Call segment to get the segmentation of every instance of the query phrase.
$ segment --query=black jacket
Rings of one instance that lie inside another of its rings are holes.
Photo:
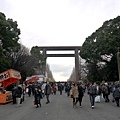
[[[17,90],[16,91],[16,97],[21,98],[22,92],[22,88],[18,86]]]
[[[84,94],[84,90],[82,86],[78,86],[78,88],[79,96],[83,96]]]

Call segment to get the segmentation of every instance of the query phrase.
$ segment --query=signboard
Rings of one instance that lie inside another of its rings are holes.
[[[11,73],[11,77],[16,78],[21,78],[21,76],[19,72],[14,70],[12,70]]]
[[[14,83],[15,83],[21,79],[21,77],[20,72],[12,69],[10,69],[2,73],[0,73],[0,80],[1,86],[6,87]]]
[[[4,80],[9,79],[9,75],[8,71],[1,73],[0,76],[0,81]]]

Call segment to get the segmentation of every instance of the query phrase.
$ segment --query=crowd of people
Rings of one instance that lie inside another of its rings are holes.
[[[41,107],[41,100],[45,95],[46,99],[46,104],[50,103],[49,95],[52,94],[56,94],[57,88],[56,89],[56,84],[51,84],[48,82],[44,83],[40,83],[36,82],[34,83],[30,83],[26,85],[27,84],[14,85],[12,89],[12,94],[13,104],[17,104],[17,106],[21,106],[22,102],[25,100],[25,96],[27,93],[29,97],[34,96],[34,105],[36,105],[36,108]]]
[[[98,84],[94,82],[91,82],[83,86],[84,85],[80,82],[76,83],[74,83],[71,85],[70,94],[71,98],[73,98],[73,108],[76,108],[76,105],[79,100],[79,104],[81,108],[82,99],[84,95],[85,89],[87,89],[87,92],[89,96],[91,105],[91,108],[94,109],[95,103],[96,102],[100,102],[100,98],[103,97],[106,103],[110,102],[109,96],[111,93],[113,98],[112,101],[113,103],[114,101],[119,108],[120,102],[120,82],[118,81],[117,81],[114,83],[108,83],[104,81],[100,84]]]
[[[117,81],[113,83],[108,83],[104,81],[103,82],[99,84],[94,82],[86,83],[80,82],[64,83],[66,84],[60,83],[48,83],[50,82],[42,83],[30,83],[26,85],[25,84],[17,85],[19,86],[14,85],[12,92],[13,104],[17,104],[17,106],[21,106],[22,102],[24,102],[25,98],[25,94],[28,94],[29,97],[34,96],[34,105],[36,105],[36,108],[41,107],[41,100],[44,96],[46,99],[46,104],[49,104],[50,102],[50,97],[49,99],[50,94],[52,94],[56,95],[57,90],[59,94],[62,95],[63,89],[68,97],[74,99],[72,100],[73,104],[73,108],[76,108],[76,106],[79,102],[79,106],[82,107],[82,103],[84,95],[86,92],[88,95],[90,100],[91,108],[94,109],[95,103],[96,102],[100,102],[101,97],[103,98],[106,103],[111,102],[109,101],[115,102],[118,107],[119,107],[120,103],[120,82],[118,81]],[[109,97],[111,94],[113,99],[111,101]]]

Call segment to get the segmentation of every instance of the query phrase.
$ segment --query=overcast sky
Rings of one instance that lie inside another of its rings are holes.
[[[12,18],[13,20],[18,22],[18,27],[19,27],[21,31],[20,40],[22,44],[29,48],[33,46],[81,46],[85,40],[85,38],[89,36],[96,30],[100,27],[101,27],[104,21],[115,18],[119,15],[120,15],[120,0],[0,0],[0,11],[4,13],[5,14],[7,18]],[[50,68],[56,81],[66,81],[69,77],[72,71],[74,64],[74,58],[47,58],[47,62],[50,66]]]

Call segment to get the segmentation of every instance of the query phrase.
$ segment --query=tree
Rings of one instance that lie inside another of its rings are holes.
[[[92,34],[92,35],[87,38],[86,39],[82,46],[80,53],[80,56],[84,59],[85,59],[88,65],[88,71],[89,69],[88,78],[93,81],[99,80],[100,81],[104,80],[109,81],[113,81],[118,80],[117,57],[116,52],[117,54],[118,47],[120,47],[120,16],[117,17],[108,21],[105,21],[101,27],[93,33]]]
[[[30,54],[29,50],[24,46],[22,44],[21,47],[19,51],[17,52],[13,52],[13,54],[11,56],[12,63],[11,64],[11,68],[17,70],[21,73],[22,79],[23,82],[25,80],[27,76],[29,76],[33,75],[34,71],[33,69],[34,67],[33,68],[34,64],[33,65],[34,61],[31,55]]]
[[[32,48],[30,52],[32,56],[34,59],[34,69],[36,69],[36,73],[39,74],[43,74],[44,70],[45,62],[45,57],[40,50],[41,49],[37,46],[36,46],[32,47]]]
[[[1,51],[1,55],[0,57],[1,57],[0,61],[1,61],[0,65],[1,67],[0,71],[2,72],[3,71],[10,68],[11,66],[11,57],[13,53],[13,52],[17,52],[20,48],[19,38],[20,32],[20,28],[19,30],[17,22],[12,20],[13,19],[6,19],[6,18],[5,14],[0,12],[0,38],[1,46],[0,50],[1,49],[0,53]]]
[[[36,70],[36,74],[44,74],[45,65],[46,67],[47,77],[51,79],[53,81],[55,81],[53,77],[52,72],[50,69],[50,66],[49,65],[45,63],[46,59],[46,55],[45,57],[44,54],[43,54],[38,46],[34,46],[33,48],[32,46],[31,52],[30,50],[32,58],[34,58],[34,69]]]

